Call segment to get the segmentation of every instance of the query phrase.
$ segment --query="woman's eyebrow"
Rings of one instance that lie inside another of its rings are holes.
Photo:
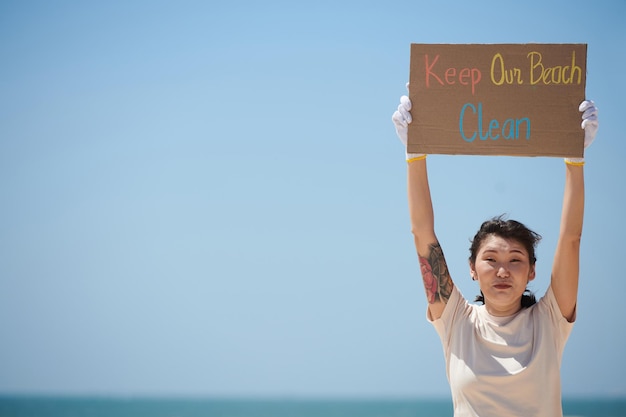
[[[513,248],[507,251],[494,248],[487,248],[483,250],[483,253],[499,253],[503,252],[510,253],[516,252],[515,253],[525,254],[525,251],[522,249]]]

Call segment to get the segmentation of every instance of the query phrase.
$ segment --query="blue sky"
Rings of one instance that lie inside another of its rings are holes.
[[[562,367],[564,395],[626,395],[626,335],[621,319],[626,289],[623,264],[626,151],[620,97],[624,97],[626,2],[530,1],[522,3],[486,2],[212,2],[190,1],[71,2],[7,1],[0,3],[0,283],[0,393],[338,397],[448,396],[442,350],[435,332],[425,320],[425,298],[409,228],[404,155],[390,119],[408,80],[410,43],[588,43],[587,95],[600,107],[601,128],[586,156],[587,198],[578,320],[567,347]],[[559,222],[564,170],[560,159],[432,155],[429,165],[438,234],[455,282],[469,299],[479,292],[467,269],[469,240],[484,219],[504,213],[527,224],[545,237],[538,248],[538,277],[531,287],[541,296],[547,287]]]

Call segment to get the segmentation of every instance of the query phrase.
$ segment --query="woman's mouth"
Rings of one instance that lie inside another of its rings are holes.
[[[507,289],[512,287],[511,285],[503,283],[499,283],[501,284],[496,284],[495,283],[494,288],[501,290]]]

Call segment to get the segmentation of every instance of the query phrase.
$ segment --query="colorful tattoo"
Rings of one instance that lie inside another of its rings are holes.
[[[419,256],[420,267],[425,287],[427,299],[429,304],[433,304],[437,301],[447,303],[452,291],[453,285],[441,247],[438,243],[430,244],[430,252],[427,257]]]

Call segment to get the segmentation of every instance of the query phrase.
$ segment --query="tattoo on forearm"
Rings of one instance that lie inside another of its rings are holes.
[[[430,244],[430,251],[426,257],[419,256],[419,260],[427,298],[429,304],[433,304],[437,301],[447,303],[452,291],[453,285],[447,266],[442,249],[438,243]]]

